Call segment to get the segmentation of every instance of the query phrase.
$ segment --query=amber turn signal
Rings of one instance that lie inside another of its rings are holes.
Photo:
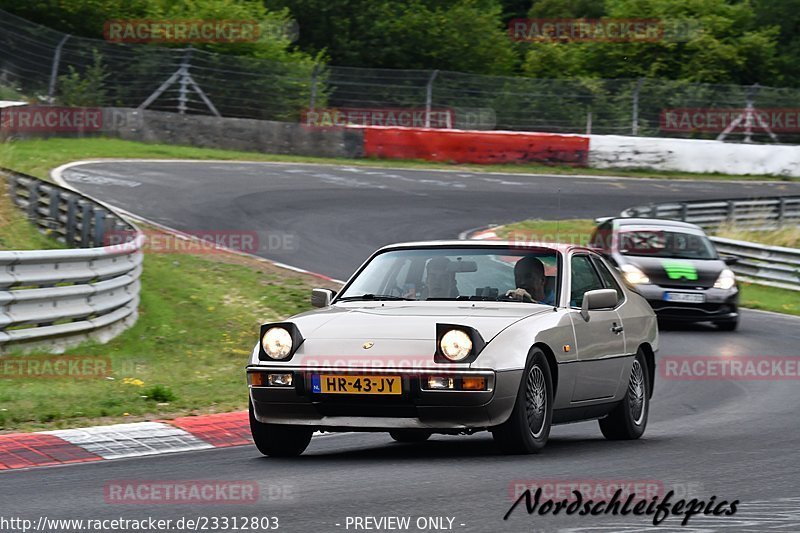
[[[486,377],[464,377],[462,379],[461,386],[462,390],[486,390]]]

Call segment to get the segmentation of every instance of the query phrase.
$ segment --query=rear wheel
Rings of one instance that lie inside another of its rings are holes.
[[[249,416],[251,432],[256,447],[263,455],[277,457],[290,457],[299,456],[307,447],[312,437],[313,430],[304,426],[280,425],[259,422],[255,417],[252,402],[249,406]]]
[[[553,386],[550,368],[544,353],[535,347],[531,352],[521,381],[515,405],[508,421],[492,429],[493,438],[502,451],[511,454],[521,454],[538,453],[543,449],[548,439],[552,420]]]
[[[640,438],[645,430],[649,412],[650,385],[648,381],[648,370],[645,356],[640,348],[634,360],[629,377],[627,391],[623,401],[607,416],[599,420],[600,429],[605,437],[610,440],[631,440]]]
[[[423,442],[427,440],[431,437],[432,433],[424,430],[398,430],[389,432],[392,439],[398,442],[405,443],[414,443]]]

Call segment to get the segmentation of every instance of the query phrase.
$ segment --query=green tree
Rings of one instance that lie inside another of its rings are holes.
[[[97,106],[107,104],[107,93],[104,82],[109,75],[103,63],[103,56],[96,50],[92,50],[93,63],[86,68],[84,72],[78,72],[73,65],[68,65],[68,74],[60,76],[58,85],[59,89],[58,103],[67,106]]]
[[[779,78],[779,64],[777,52],[778,27],[759,27],[753,7],[747,2],[731,3],[725,0],[605,0],[605,15],[610,18],[633,19],[658,19],[674,28],[686,23],[687,34],[651,42],[621,42],[532,43],[526,53],[522,71],[529,75],[538,76],[542,73],[552,75],[551,61],[564,70],[563,77],[580,76],[615,78],[630,78],[645,77],[675,79],[707,83],[766,84],[775,83]],[[533,7],[539,17],[547,14],[540,11],[544,2]],[[554,46],[569,47],[566,51],[555,52],[549,49]],[[563,11],[554,16],[564,16]]]
[[[311,53],[325,52],[333,65],[385,68],[433,69],[505,74],[513,72],[517,61],[513,43],[508,38],[506,29],[502,22],[502,7],[497,0],[411,0],[404,2],[385,0],[266,0],[271,9],[288,7],[299,23],[301,48]]]
[[[779,27],[777,68],[779,72],[778,82],[783,85],[798,87],[800,83],[800,0],[752,0],[757,22],[760,27]]]

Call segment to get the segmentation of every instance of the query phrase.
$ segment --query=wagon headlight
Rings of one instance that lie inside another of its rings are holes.
[[[473,343],[469,336],[464,331],[457,329],[452,329],[443,335],[440,341],[440,348],[443,355],[452,361],[460,361],[467,357],[471,352],[473,347]]]
[[[292,336],[289,331],[282,327],[270,327],[264,334],[261,341],[262,347],[265,353],[270,357],[274,359],[283,359],[291,353],[293,345],[293,341]]]
[[[719,289],[728,290],[734,287],[735,283],[735,274],[729,269],[723,269],[715,283],[714,287]]]
[[[629,264],[625,264],[620,267],[626,281],[633,285],[642,284],[646,284],[650,282],[648,276],[642,272],[639,268]]]

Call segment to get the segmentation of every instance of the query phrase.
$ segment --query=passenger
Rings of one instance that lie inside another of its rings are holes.
[[[427,298],[455,298],[459,295],[454,271],[450,269],[451,261],[445,257],[434,257],[428,263],[426,267],[426,278]]]

